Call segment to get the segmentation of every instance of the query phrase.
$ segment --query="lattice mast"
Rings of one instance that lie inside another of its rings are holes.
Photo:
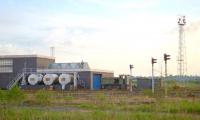
[[[178,58],[177,62],[178,60],[177,71],[179,76],[183,76],[186,75],[187,69],[186,54],[185,38],[185,34],[184,27],[186,25],[186,21],[185,16],[180,16],[178,20],[179,30],[179,39],[178,54]]]

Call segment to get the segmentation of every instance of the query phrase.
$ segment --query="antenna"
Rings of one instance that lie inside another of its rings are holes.
[[[55,57],[55,47],[51,46],[53,47],[50,47],[50,55],[51,57]]]
[[[185,33],[184,26],[186,25],[186,21],[185,16],[181,16],[178,18],[179,32],[179,38],[178,53],[178,57],[177,61],[178,61],[177,67],[177,71],[179,76],[183,76],[186,75],[187,69],[186,54],[185,38]]]

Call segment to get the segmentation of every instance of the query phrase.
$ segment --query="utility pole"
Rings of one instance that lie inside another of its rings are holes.
[[[154,63],[157,63],[157,59],[154,59],[152,56],[151,60],[152,68],[152,92],[153,94],[155,90],[154,81]]]

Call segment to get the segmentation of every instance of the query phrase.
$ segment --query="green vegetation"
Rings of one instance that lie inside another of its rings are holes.
[[[26,96],[24,92],[19,89],[18,87],[16,87],[12,88],[12,89],[8,91],[2,90],[0,90],[0,101],[1,105],[2,103],[6,104],[4,103],[15,104],[19,104],[23,102],[24,99],[25,101]]]
[[[55,91],[42,90],[34,91],[23,91],[16,87],[9,91],[0,90],[0,119],[11,120],[17,120],[22,119],[33,120],[37,119],[42,120],[102,120],[200,120],[200,99],[198,96],[190,97],[182,97],[182,95],[170,96],[170,92],[167,97],[158,95],[163,93],[163,91],[158,91],[153,95],[150,90],[144,90],[139,94],[135,95],[130,93],[126,91],[71,91],[67,92]]]
[[[1,119],[12,120],[26,119],[33,120],[38,119],[43,120],[41,119],[48,120],[199,120],[200,118],[198,115],[188,114],[189,115],[181,114],[167,114],[169,113],[164,114],[160,113],[161,114],[156,113],[142,112],[120,112],[116,111],[110,112],[96,110],[91,112],[66,112],[60,111],[62,112],[48,111],[43,111],[35,109],[31,109],[31,110],[26,108],[22,109],[13,109],[0,110],[0,113]]]
[[[48,105],[50,103],[51,95],[48,91],[42,90],[40,90],[36,92],[35,97],[35,102],[41,105]]]
[[[200,86],[200,81],[196,80],[184,81],[178,81],[172,80],[168,80],[167,79],[166,84],[168,88],[169,89],[173,89],[171,90],[175,89],[179,88],[177,89],[184,88],[188,90],[199,90]]]

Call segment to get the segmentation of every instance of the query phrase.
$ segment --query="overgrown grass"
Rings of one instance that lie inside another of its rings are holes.
[[[65,96],[64,99],[69,102],[75,99],[73,96]]]
[[[7,105],[11,103],[18,103],[11,106],[2,106],[3,104],[0,105],[0,119],[13,120],[17,119],[18,120],[24,119],[33,120],[38,119],[43,120],[58,120],[62,119],[77,120],[135,120],[200,120],[200,99],[198,98],[193,99],[189,98],[174,97],[164,98],[166,97],[159,98],[156,96],[151,94],[151,91],[144,91],[141,96],[128,95],[119,95],[109,94],[105,91],[103,92],[99,91],[90,93],[94,96],[89,97],[87,96],[80,96],[76,94],[61,93],[59,92],[43,90],[39,90],[33,93],[27,93],[27,95],[17,87],[9,91],[0,90],[0,103],[3,103]],[[48,108],[60,106],[66,108],[75,108],[76,111],[62,109],[58,111],[53,109]],[[27,101],[31,101],[35,104],[30,104],[18,106],[18,104]],[[140,102],[143,100],[149,99],[150,97],[155,102]],[[38,107],[34,109],[34,105],[40,106]],[[134,100],[139,101],[134,103]],[[80,100],[83,99],[83,102]]]
[[[168,89],[173,91],[174,90],[182,88],[182,89],[193,90],[200,90],[200,81],[194,80],[182,81],[168,80],[166,82],[165,80],[165,85],[166,85]]]
[[[8,91],[4,90],[0,90],[0,103],[9,104],[18,104],[22,103],[25,99],[26,97],[25,93],[21,91],[18,87],[16,87],[12,88],[12,89]]]
[[[37,104],[44,105],[48,105],[50,103],[51,97],[51,93],[47,92],[49,91],[44,90],[40,90],[36,92],[35,95],[35,101]]]
[[[13,109],[0,110],[0,113],[1,119],[12,120],[25,120],[23,119],[29,120],[33,120],[37,119],[42,120],[199,120],[200,118],[200,116],[196,115],[188,114],[168,114],[158,113],[138,112],[123,112],[113,111],[113,112],[97,110],[89,112],[62,112],[48,111],[33,109],[17,109],[11,108]]]
[[[195,113],[200,114],[200,101],[195,101],[183,100],[180,100],[176,101],[169,101],[171,102],[166,101],[162,101],[157,108],[157,111],[162,112],[177,113]]]

